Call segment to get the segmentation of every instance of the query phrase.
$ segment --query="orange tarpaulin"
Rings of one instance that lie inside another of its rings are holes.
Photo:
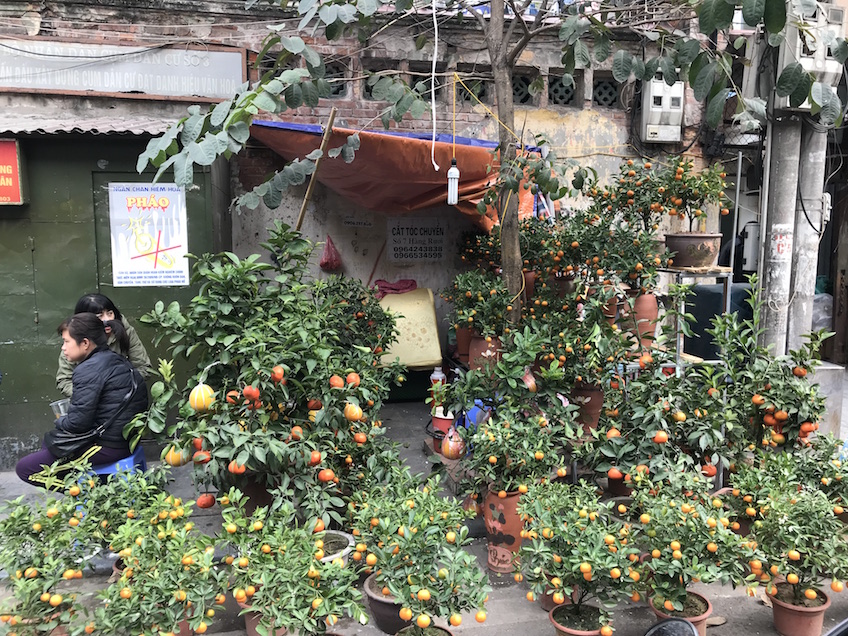
[[[478,213],[476,205],[498,175],[494,151],[496,143],[460,138],[453,146],[450,136],[438,136],[435,145],[435,158],[441,169],[436,172],[431,161],[431,143],[429,136],[363,131],[359,133],[360,145],[352,162],[348,164],[340,157],[322,159],[317,176],[319,182],[348,199],[367,209],[388,214],[401,214],[446,204],[447,186],[447,171],[450,167],[454,148],[460,174],[459,202],[455,207],[487,230],[497,223],[497,213],[491,208],[484,216]],[[281,122],[254,121],[251,127],[251,136],[266,145],[288,161],[304,157],[320,146],[323,132],[319,126],[294,125]],[[355,130],[333,127],[328,148],[341,147]],[[534,196],[522,188],[519,192],[520,217],[532,214]]]

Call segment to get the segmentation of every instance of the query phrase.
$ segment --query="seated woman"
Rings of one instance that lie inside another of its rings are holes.
[[[123,438],[123,428],[134,416],[147,408],[147,388],[141,375],[125,357],[111,350],[107,343],[107,325],[115,337],[126,344],[127,334],[121,322],[116,320],[104,322],[93,313],[80,313],[66,320],[59,326],[58,332],[63,338],[62,353],[70,362],[75,363],[72,376],[73,393],[67,414],[55,420],[55,428],[81,437],[103,427],[102,433],[72,455],[77,457],[94,445],[101,446],[100,450],[89,459],[93,465],[111,463],[131,455],[127,441]],[[16,472],[20,479],[32,484],[31,476],[41,471],[43,465],[49,465],[61,458],[50,452],[46,439],[41,450],[21,458],[16,466]]]
[[[128,340],[122,341],[113,334],[107,326],[106,332],[108,339],[107,344],[110,349],[125,356],[141,374],[146,379],[151,375],[152,367],[147,351],[133,327],[120,311],[110,298],[102,294],[96,293],[89,293],[79,298],[73,314],[78,314],[90,312],[95,314],[104,322],[115,320],[121,323],[128,336]],[[75,365],[64,354],[60,353],[56,378],[57,388],[67,397],[71,397],[73,389],[72,376]]]

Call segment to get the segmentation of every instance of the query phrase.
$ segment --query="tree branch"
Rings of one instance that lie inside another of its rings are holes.
[[[465,10],[471,13],[474,18],[476,19],[484,34],[484,38],[487,32],[488,24],[480,11],[478,11],[474,5],[465,0],[458,0],[459,5]]]

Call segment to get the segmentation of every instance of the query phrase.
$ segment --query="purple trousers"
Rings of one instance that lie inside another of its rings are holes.
[[[32,475],[41,471],[43,465],[50,465],[58,460],[47,448],[43,441],[41,450],[35,452],[25,456],[18,461],[15,468],[16,473],[21,480],[34,485],[40,485],[29,480]],[[90,462],[93,465],[106,464],[113,463],[119,460],[127,457],[131,454],[128,448],[120,449],[107,447],[103,446],[98,452],[91,457]]]

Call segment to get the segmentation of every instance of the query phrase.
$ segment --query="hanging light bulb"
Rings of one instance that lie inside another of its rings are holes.
[[[451,162],[451,167],[447,173],[448,186],[447,201],[447,205],[456,205],[458,202],[458,188],[460,173],[457,167],[455,158],[453,158]]]

